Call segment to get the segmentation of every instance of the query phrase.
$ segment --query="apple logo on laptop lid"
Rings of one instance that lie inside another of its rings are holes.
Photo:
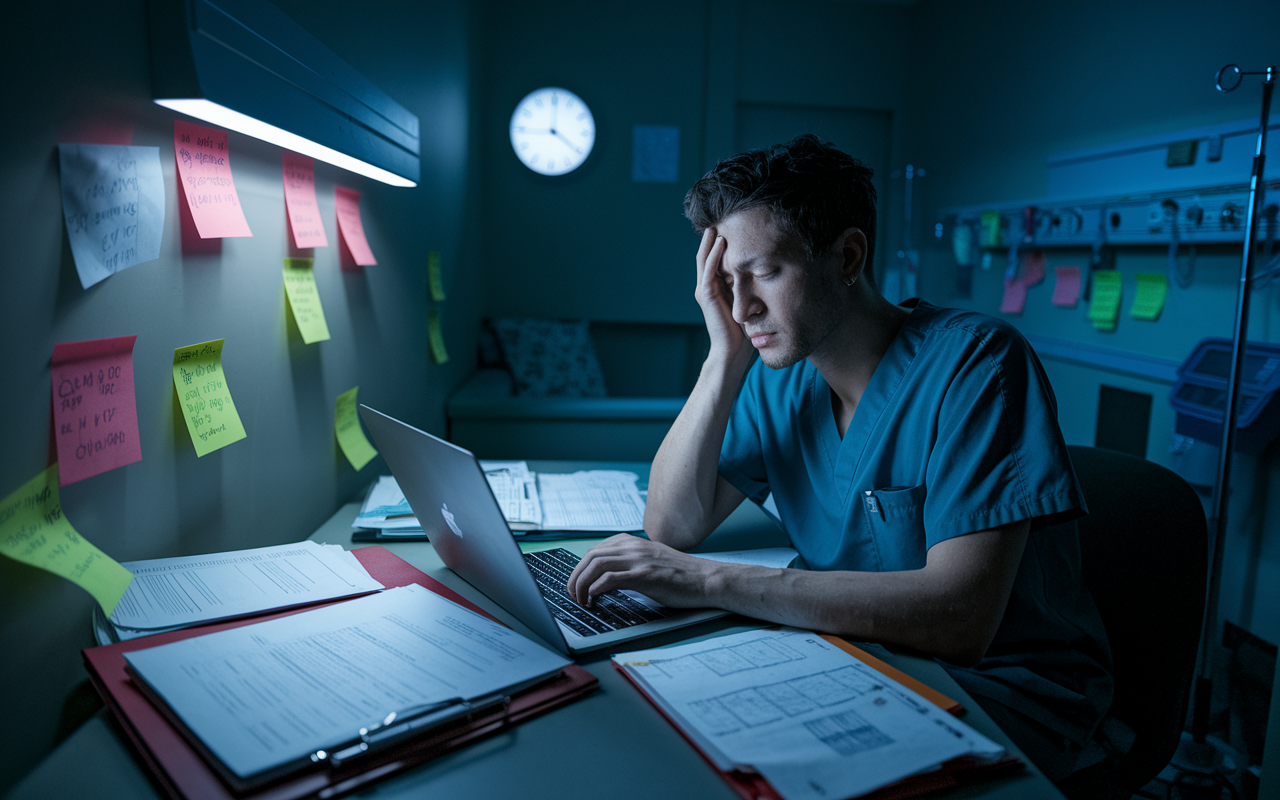
[[[457,536],[462,537],[463,535],[461,530],[457,524],[454,515],[447,509],[447,504],[442,504],[441,512],[448,526]]]

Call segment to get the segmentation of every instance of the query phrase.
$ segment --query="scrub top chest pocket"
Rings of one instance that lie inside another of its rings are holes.
[[[893,487],[865,490],[860,494],[868,527],[880,556],[882,570],[918,569],[925,565],[926,542],[924,523],[924,510],[927,487],[923,484],[913,487]]]

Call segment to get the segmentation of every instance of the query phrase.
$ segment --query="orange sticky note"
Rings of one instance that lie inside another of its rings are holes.
[[[340,237],[351,255],[356,265],[363,266],[376,265],[377,263],[365,236],[359,206],[360,193],[340,186],[335,186],[335,207]]]
[[[52,385],[56,450],[59,464],[59,482],[62,486],[141,460],[136,406],[132,356],[136,335],[114,338],[55,344],[52,359]]]
[[[314,179],[314,159],[288,151],[283,151],[283,176],[286,207],[295,247],[303,248],[326,247],[328,244],[317,203]]]
[[[230,164],[227,133],[175,119],[174,143],[179,183],[201,238],[251,237],[252,233],[243,214],[233,180]]]

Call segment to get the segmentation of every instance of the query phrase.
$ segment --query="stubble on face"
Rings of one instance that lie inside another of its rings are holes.
[[[799,290],[787,305],[784,314],[769,314],[770,321],[777,323],[785,322],[785,333],[780,342],[782,349],[759,350],[760,359],[771,369],[780,369],[791,366],[808,357],[818,349],[844,318],[846,309],[841,285],[830,263],[830,257],[820,257],[804,264]]]

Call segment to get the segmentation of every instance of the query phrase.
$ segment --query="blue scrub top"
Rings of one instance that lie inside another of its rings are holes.
[[[971,669],[942,664],[968,692],[1004,703],[1080,746],[1086,743],[1111,701],[1110,657],[1104,630],[1091,598],[1080,580],[1078,539],[1073,521],[1086,511],[1056,418],[1056,402],[1042,366],[1025,340],[1011,325],[973,312],[940,309],[922,301],[908,301],[910,314],[874,372],[843,439],[837,431],[828,383],[807,360],[777,371],[757,362],[747,375],[731,415],[719,462],[720,475],[759,504],[772,492],[785,529],[810,570],[911,571],[925,566],[927,549],[942,540],[1022,520],[1032,520],[1032,530],[1004,618],[986,658]]]

